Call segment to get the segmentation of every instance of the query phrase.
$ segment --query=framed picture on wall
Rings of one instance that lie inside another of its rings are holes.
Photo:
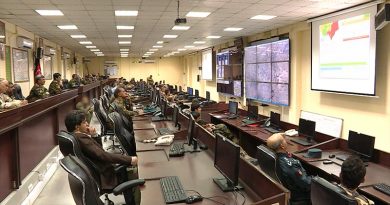
[[[52,56],[48,55],[44,55],[43,58],[43,72],[42,72],[45,77],[45,79],[51,80],[52,78]]]
[[[5,44],[6,42],[6,38],[5,23],[1,21],[0,22],[0,44]]]
[[[15,48],[13,48],[12,51],[13,66],[13,70],[14,82],[28,82],[29,80],[29,69],[28,52],[27,50],[23,50]]]

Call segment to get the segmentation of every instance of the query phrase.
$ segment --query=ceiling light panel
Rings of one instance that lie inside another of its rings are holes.
[[[164,46],[158,45],[154,45],[153,48],[162,48]]]
[[[84,35],[71,35],[71,38],[86,38],[86,36]]]
[[[131,35],[118,35],[118,38],[131,38],[133,36]]]
[[[136,16],[138,15],[138,11],[122,10],[116,10],[115,12],[115,16]]]
[[[163,44],[165,42],[161,41],[157,41],[157,44]]]
[[[222,37],[220,36],[208,36],[205,38],[212,39],[217,39]]]
[[[190,26],[174,26],[173,25],[172,30],[189,30],[190,28]]]
[[[252,17],[249,19],[258,20],[269,20],[274,18],[277,16],[267,15],[257,15]]]
[[[131,41],[119,41],[119,44],[123,45],[124,44],[131,44]]]
[[[207,17],[210,13],[211,12],[195,12],[191,11],[193,12],[188,12],[186,16],[187,17],[192,17],[203,18]]]
[[[120,49],[120,51],[129,51],[129,49],[127,48],[125,49]]]
[[[96,48],[96,46],[86,46],[86,48],[91,49],[92,48]]]
[[[78,29],[76,25],[58,25],[57,27],[62,30],[74,30]]]
[[[81,43],[79,44],[85,45],[92,44],[92,42],[90,41],[82,41],[78,43]]]
[[[128,26],[118,25],[115,27],[119,30],[133,30],[134,28],[134,26]]]
[[[242,30],[244,28],[231,27],[227,27],[229,28],[225,28],[224,31],[230,31],[234,32]]]
[[[205,44],[205,41],[195,41],[194,44]]]
[[[42,16],[63,16],[64,14],[59,10],[35,10],[36,12]]]
[[[163,38],[172,38],[170,39],[176,38],[179,36],[177,35],[164,35]]]

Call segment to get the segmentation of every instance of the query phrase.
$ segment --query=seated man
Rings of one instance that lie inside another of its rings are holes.
[[[54,73],[53,76],[53,80],[50,84],[49,87],[49,91],[50,95],[56,95],[61,93],[62,91],[62,83],[61,74],[59,73]]]
[[[311,181],[311,177],[307,175],[306,171],[302,166],[299,160],[293,158],[286,150],[287,145],[287,141],[281,133],[277,133],[269,137],[267,141],[267,146],[275,152],[277,156],[276,163],[276,172],[278,177],[284,186],[291,191],[290,205],[311,205],[310,195]]]
[[[29,101],[27,102],[33,102],[40,99],[43,99],[49,96],[49,94],[47,88],[44,87],[45,82],[45,78],[43,75],[39,75],[35,77],[35,84],[31,90],[29,95],[26,99]]]
[[[72,78],[69,82],[69,88],[76,88],[80,86],[81,85],[80,81],[80,77],[76,74],[72,74]]]
[[[117,186],[112,165],[115,164],[133,165],[133,166],[137,165],[138,160],[136,156],[129,156],[118,154],[109,153],[104,150],[101,145],[96,142],[92,137],[92,136],[96,135],[96,130],[90,127],[86,119],[84,112],[80,111],[72,111],[65,117],[65,123],[67,130],[73,134],[79,143],[82,153],[97,165],[102,174],[101,173],[102,183],[103,187],[107,188],[111,188]]]
[[[27,104],[27,101],[25,100],[17,100],[13,99],[5,93],[9,90],[9,82],[6,80],[2,78],[0,78],[0,109],[9,109],[19,107]]]
[[[152,77],[152,76],[151,74],[148,78],[147,76],[147,84],[152,85],[153,85],[154,81]]]
[[[351,156],[348,158],[342,163],[340,175],[339,175],[341,183],[339,186],[344,190],[345,190],[346,194],[356,199],[358,205],[372,205],[375,203],[364,196],[359,194],[357,191],[357,189],[362,182],[363,184],[366,173],[366,168],[363,162],[359,157],[355,156]]]
[[[81,101],[76,104],[76,109],[80,111],[84,112],[85,115],[88,123],[90,123],[92,116],[94,109],[93,111],[93,106],[92,106],[88,97],[87,96],[83,96],[81,100]]]
[[[137,111],[133,111],[133,106],[130,97],[129,97],[127,92],[121,87],[117,87],[119,88],[115,89],[114,96],[115,98],[113,102],[111,103],[116,104],[116,106],[120,109],[121,109],[123,115],[131,121],[131,118],[136,115],[138,115],[138,113]],[[110,106],[110,112],[113,112],[112,106]]]

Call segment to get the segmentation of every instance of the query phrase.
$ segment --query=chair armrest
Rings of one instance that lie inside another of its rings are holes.
[[[144,179],[135,179],[137,180],[133,180],[122,183],[117,186],[113,189],[113,194],[116,195],[122,194],[123,192],[127,190],[135,187],[138,186],[144,185],[145,181]]]
[[[119,166],[114,166],[115,173],[118,173],[124,171],[126,172],[128,170],[126,170],[128,166],[129,165],[117,165]]]

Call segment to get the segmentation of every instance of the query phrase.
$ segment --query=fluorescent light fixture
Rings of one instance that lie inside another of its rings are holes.
[[[93,44],[92,43],[91,41],[90,41],[80,41],[79,43],[83,45]]]
[[[127,58],[129,56],[127,55],[125,56],[121,55],[121,58]]]
[[[131,35],[118,35],[118,38],[131,38],[133,36]]]
[[[4,39],[6,37],[4,35],[0,35],[0,39]]]
[[[212,39],[217,39],[222,37],[220,36],[208,36],[205,38]]]
[[[190,29],[190,26],[174,26],[173,25],[172,30],[186,30]]]
[[[157,44],[163,44],[165,42],[161,41],[157,41]]]
[[[86,48],[91,49],[92,48],[96,48],[96,46],[86,46]]]
[[[120,52],[120,54],[128,54],[130,52]]]
[[[136,16],[138,15],[138,11],[122,10],[115,10],[115,16]]]
[[[96,52],[100,51],[100,49],[91,49],[92,52]]]
[[[64,14],[59,10],[35,10],[36,12],[42,16],[63,16]]]
[[[115,27],[119,30],[133,30],[134,28],[134,26],[127,26],[119,25]]]
[[[188,46],[184,46],[184,48],[194,48],[196,46],[190,45]]]
[[[62,30],[74,30],[78,29],[76,25],[58,25],[57,27]]]
[[[103,54],[103,52],[93,52],[96,54]]]
[[[149,51],[147,52],[145,53],[147,54],[153,54],[155,52]]]
[[[144,54],[144,56],[150,56],[152,54],[146,54],[148,53]]]
[[[229,27],[227,28],[225,28],[224,31],[232,31],[233,32],[242,30],[243,28]]]
[[[97,56],[106,56],[103,54],[97,54]]]
[[[129,49],[127,48],[123,49],[120,49],[120,51],[123,51],[121,52],[125,51],[129,51]]]
[[[267,15],[257,15],[252,17],[249,19],[260,20],[269,20],[274,18],[277,16]]]
[[[131,44],[131,41],[119,41],[119,44],[123,45],[124,44]]]
[[[164,35],[163,38],[176,38],[179,36],[177,35]]]
[[[205,44],[207,42],[203,41],[196,41],[192,43],[196,44]]]
[[[84,35],[71,35],[72,38],[86,38],[86,36]]]
[[[186,51],[188,49],[186,49],[180,48],[182,49],[178,49],[178,51]]]
[[[153,48],[162,48],[164,46],[158,45],[154,45]]]
[[[177,51],[173,51],[175,52],[172,52],[172,54],[176,54],[181,53]]]
[[[149,51],[158,51],[158,49],[149,49]]]
[[[209,12],[188,12],[186,15],[186,17],[195,17],[202,18],[206,17],[211,13]]]

